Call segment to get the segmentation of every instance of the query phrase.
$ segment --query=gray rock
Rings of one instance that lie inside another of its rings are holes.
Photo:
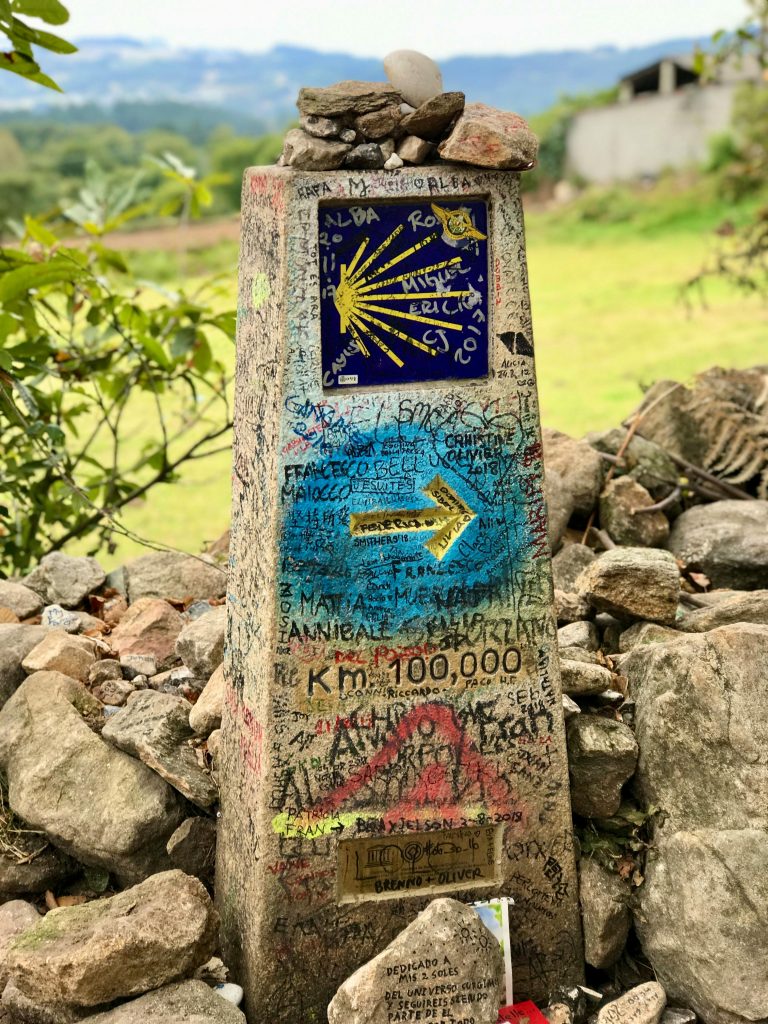
[[[330,118],[313,115],[307,115],[300,118],[300,125],[303,130],[310,135],[320,138],[330,139],[338,137],[343,126],[341,122]]]
[[[12,981],[22,994],[45,1004],[75,1008],[96,1007],[116,999],[139,994],[186,976],[210,958],[217,945],[218,916],[202,883],[176,870],[162,872],[115,896],[72,907],[53,910],[40,923],[12,944],[7,963]]]
[[[707,1024],[743,1024],[743,1020],[762,1021],[768,1017],[768,977],[764,952],[768,945],[768,886],[765,869],[768,858],[768,833],[764,829],[680,831],[659,843],[654,857],[649,859],[635,923],[645,953],[671,999],[692,1007]]]
[[[388,79],[405,102],[416,108],[441,93],[443,88],[442,75],[438,66],[432,59],[417,51],[404,49],[391,52],[384,59],[384,69]]]
[[[343,166],[355,169],[380,169],[384,167],[385,159],[380,147],[375,143],[370,142],[355,146],[344,156]]]
[[[116,680],[122,679],[122,672],[119,661],[113,659],[105,659],[94,662],[90,667],[88,671],[87,682],[89,686],[97,686],[109,679]]]
[[[221,739],[221,729],[216,729],[207,737],[207,750],[211,757],[216,761],[219,755]]]
[[[636,781],[643,803],[659,807],[666,816],[665,830],[768,828],[768,774],[765,768],[765,752],[768,747],[768,694],[756,681],[768,678],[768,626],[738,623],[704,634],[683,634],[674,642],[638,648],[623,660],[622,669],[636,703],[636,734],[640,749]]]
[[[146,654],[127,653],[120,656],[120,665],[123,677],[130,680],[139,675],[147,677],[153,676],[157,674],[157,660],[154,655]]]
[[[679,516],[674,525],[667,546],[674,555],[683,561],[688,569],[704,573],[715,588],[730,587],[739,590],[754,590],[768,588],[768,501],[727,500],[693,507]]]
[[[167,694],[143,691],[117,713],[110,717],[102,732],[103,738],[140,760],[196,805],[204,809],[211,807],[218,800],[218,790],[210,775],[201,767],[189,741],[194,735],[189,723],[190,704],[183,698]]]
[[[630,476],[621,476],[611,480],[605,487],[600,497],[600,524],[617,544],[642,547],[663,547],[668,539],[670,532],[669,522],[663,511],[643,511],[654,505],[654,499],[644,487]]]
[[[679,634],[676,629],[649,622],[638,622],[622,632],[619,638],[618,648],[619,652],[624,653],[631,651],[638,647],[649,644],[667,643],[679,639]]]
[[[558,649],[559,656],[562,661],[574,661],[589,665],[605,667],[605,663],[599,652],[587,651],[579,647],[563,647]]]
[[[194,732],[202,736],[207,736],[216,729],[220,728],[223,711],[225,691],[225,682],[224,667],[222,663],[213,673],[197,701],[193,706],[189,716],[189,723]]]
[[[79,633],[82,627],[81,616],[75,612],[69,611],[57,604],[46,606],[43,610],[41,617],[41,625],[46,627],[60,629],[71,634],[75,634]]]
[[[491,935],[474,910],[454,899],[434,899],[383,951],[359,969],[340,986],[328,1008],[328,1024],[391,1024],[399,1004],[424,998],[421,980],[413,983],[397,976],[401,965],[428,959],[430,964],[445,970],[453,968],[450,975],[451,993],[446,995],[448,1006],[443,1011],[443,1017],[463,1018],[468,1009],[468,998],[472,995],[471,1014],[476,1024],[495,1024],[503,991],[503,959],[498,942]]]
[[[686,613],[676,622],[677,629],[686,632],[706,632],[722,626],[738,623],[750,623],[768,625],[768,590],[757,590],[740,593],[735,592],[710,607],[700,608]]]
[[[622,454],[623,469],[614,470],[618,473],[624,472],[648,490],[655,500],[665,497],[674,489],[678,479],[677,468],[667,452],[657,444],[635,433]],[[597,450],[616,456],[625,443],[626,431],[622,429],[615,429],[610,431],[591,433],[584,438]]]
[[[675,621],[680,588],[680,576],[676,561],[668,552],[655,549],[630,547],[612,549],[601,554],[579,577],[578,590],[597,610],[609,612],[619,618],[635,618],[667,624]]]
[[[594,623],[587,621],[578,621],[558,628],[558,643],[561,648],[570,647],[579,647],[589,651],[597,651],[599,647],[598,631]]]
[[[634,772],[638,756],[638,745],[631,730],[622,723],[595,715],[583,714],[571,719],[567,726],[568,757],[571,780],[571,798],[574,812],[585,817],[610,817],[620,808],[622,787]]]
[[[176,644],[176,653],[195,676],[209,678],[223,660],[227,615],[226,606],[220,606],[207,615],[187,624],[179,634]]]
[[[43,627],[20,624],[0,624],[0,708],[5,704],[25,678],[25,672],[22,666],[23,659],[44,639],[47,631]]]
[[[0,766],[7,776],[10,807],[33,828],[42,829],[57,846],[86,864],[104,867],[128,884],[168,865],[165,843],[183,816],[183,803],[173,789],[146,766],[114,748],[94,733],[82,716],[98,723],[102,718],[101,706],[80,683],[58,673],[40,672],[29,677],[0,712]]]
[[[386,138],[378,142],[385,159],[386,160],[395,153],[395,147],[396,143],[394,138]]]
[[[207,883],[212,883],[215,864],[216,838],[217,831],[215,822],[208,818],[200,817],[190,817],[183,822],[170,838],[167,845],[167,852],[173,865],[187,874],[192,875]]]
[[[43,607],[43,601],[37,593],[21,583],[8,580],[0,580],[0,607],[6,608],[13,612],[19,619],[26,619],[37,615]]]
[[[22,666],[27,673],[44,672],[58,672],[82,682],[88,678],[89,670],[97,658],[97,648],[95,642],[90,638],[74,636],[58,629],[48,631],[40,642],[24,658]]]
[[[432,143],[412,135],[408,135],[401,140],[397,147],[396,153],[404,163],[415,165],[420,165],[424,163],[432,151],[433,147]]]
[[[340,117],[364,114],[401,101],[400,93],[390,84],[347,80],[325,87],[304,87],[300,89],[297,101],[297,106],[301,115],[313,115],[323,117]]]
[[[575,715],[580,714],[581,713],[581,709],[577,703],[572,698],[565,694],[562,694],[562,703],[564,718],[566,722]],[[209,739],[209,749],[210,747],[210,737]]]
[[[400,156],[394,152],[385,160],[384,168],[388,170],[394,170],[403,166],[404,162]]]
[[[352,128],[345,128],[339,133],[339,137],[342,142],[353,145],[357,141],[358,133]]]
[[[226,573],[213,562],[174,552],[156,552],[135,558],[127,563],[124,568],[128,598],[131,604],[143,597],[154,597],[180,601],[217,599],[224,596],[226,589]]]
[[[630,886],[617,875],[609,871],[592,858],[582,858],[579,867],[579,886],[584,936],[585,958],[588,964],[599,969],[605,969],[614,965],[623,952],[631,922],[631,913],[629,909]]]
[[[190,620],[193,619],[198,618],[202,615],[210,612],[213,606],[208,601],[195,601],[186,609],[186,613]]]
[[[40,921],[40,915],[34,906],[24,901],[18,900],[13,900],[0,905],[0,991],[4,988],[8,980],[7,956],[9,948],[13,942]]]
[[[88,1017],[88,1024],[187,1024],[246,1024],[245,1016],[235,1005],[220,996],[203,981],[190,980],[158,989],[106,1012]]]
[[[58,552],[52,552],[44,557],[39,564],[24,580],[25,585],[40,595],[47,604],[59,604],[66,608],[75,608],[90,594],[102,587],[106,577],[98,562],[93,557],[74,557]]]
[[[401,120],[399,104],[391,104],[378,110],[358,116],[354,122],[354,126],[358,133],[366,139],[379,141],[396,132]]]
[[[602,486],[603,474],[603,461],[598,454],[586,441],[575,439],[566,434],[551,428],[543,428],[542,433],[545,473],[554,470],[559,473],[570,496],[573,510],[583,516],[588,516],[596,506]]]
[[[78,870],[78,865],[74,860],[48,843],[46,836],[42,834],[30,834],[27,824],[23,823],[19,826],[26,831],[13,834],[13,844],[21,856],[17,857],[10,851],[0,850],[0,901],[22,895],[43,893],[48,889],[55,889]]]
[[[45,1004],[20,992],[13,982],[9,981],[2,993],[2,1002],[0,1008],[0,1024],[75,1024],[87,1018],[86,1011],[73,1009],[62,1005]]]
[[[462,112],[465,104],[465,95],[461,92],[445,92],[433,97],[422,104],[413,112],[404,117],[401,126],[403,130],[410,134],[436,142],[448,129],[452,123]]]
[[[350,145],[337,140],[315,138],[300,129],[290,129],[284,137],[283,158],[284,164],[302,170],[332,170],[340,168],[351,149]]]
[[[563,692],[571,696],[583,696],[600,693],[610,689],[613,684],[613,677],[609,669],[595,664],[589,664],[578,661],[562,659],[560,663]]]
[[[684,1008],[667,1006],[662,1016],[660,1024],[696,1024],[697,1017],[694,1011]]]
[[[570,593],[555,589],[554,593],[555,609],[558,624],[566,624],[589,618],[592,608],[586,598],[576,593]]]
[[[92,688],[93,695],[104,704],[117,708],[125,705],[129,697],[136,689],[133,683],[127,681],[122,679],[112,679],[110,678]]]
[[[552,567],[554,588],[566,592],[573,592],[578,578],[582,571],[595,560],[596,556],[592,549],[579,543],[566,543],[552,559]]]
[[[557,470],[551,468],[545,472],[544,483],[544,491],[547,510],[548,540],[551,552],[555,552],[560,546],[564,534],[574,510],[572,493],[567,487],[563,478]]]
[[[597,1016],[597,1024],[658,1024],[662,1016],[666,1003],[666,993],[658,982],[652,981],[636,987],[602,1007]]]
[[[448,137],[438,146],[438,153],[446,161],[500,169],[524,170],[534,166],[538,150],[538,140],[524,119],[516,114],[499,110],[481,103],[474,103],[466,105]]]

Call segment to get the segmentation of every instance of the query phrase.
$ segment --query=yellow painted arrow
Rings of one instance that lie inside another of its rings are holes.
[[[471,521],[475,518],[476,514],[438,474],[423,490],[424,494],[435,502],[435,506],[412,510],[404,509],[350,514],[350,531],[353,536],[359,537],[363,536],[434,530],[433,536],[424,545],[436,559],[441,560]]]

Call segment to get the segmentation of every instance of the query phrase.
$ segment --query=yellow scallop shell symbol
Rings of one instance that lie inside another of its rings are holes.
[[[460,207],[452,210],[446,209],[432,203],[431,208],[439,220],[443,229],[443,239],[446,243],[455,247],[466,245],[472,240],[482,240],[488,237],[476,228],[472,220],[470,212],[466,207]]]

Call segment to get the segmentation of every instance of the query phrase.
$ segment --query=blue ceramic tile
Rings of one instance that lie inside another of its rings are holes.
[[[327,388],[392,385],[440,380],[462,380],[486,377],[488,372],[488,211],[484,201],[439,200],[434,202],[377,203],[349,206],[320,206],[319,239],[323,386]]]

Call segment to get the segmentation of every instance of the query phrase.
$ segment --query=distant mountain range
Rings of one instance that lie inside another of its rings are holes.
[[[0,80],[0,110],[6,114],[11,110],[32,112],[92,104],[105,109],[119,103],[170,101],[217,108],[267,128],[280,127],[295,114],[295,100],[300,85],[326,85],[344,79],[382,80],[384,71],[380,60],[279,45],[265,53],[180,48],[158,42],[146,42],[128,38],[93,38],[78,40],[79,52],[71,56],[43,55],[44,67],[66,91],[62,97],[6,73]],[[614,85],[621,76],[671,53],[690,52],[698,39],[669,39],[650,45],[625,49],[602,47],[589,50],[544,51],[513,56],[458,56],[441,62],[446,90],[463,90],[469,99],[530,115],[548,108],[560,95],[588,92]]]

